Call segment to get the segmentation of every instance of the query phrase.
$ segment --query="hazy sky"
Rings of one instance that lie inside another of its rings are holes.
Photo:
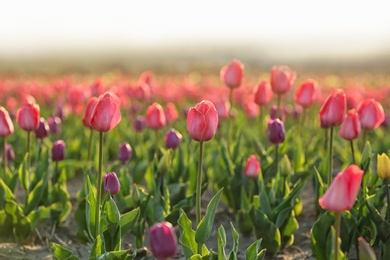
[[[174,46],[180,47],[212,44],[219,45],[249,44],[263,46],[276,53],[314,54],[333,55],[343,54],[350,55],[375,53],[381,50],[390,49],[390,1],[335,0],[321,1],[310,0],[268,1],[241,1],[203,0],[197,1],[171,0],[149,1],[91,1],[73,0],[63,1],[35,0],[33,1],[1,1],[0,6],[0,57],[8,57],[63,52],[62,51],[108,49]]]

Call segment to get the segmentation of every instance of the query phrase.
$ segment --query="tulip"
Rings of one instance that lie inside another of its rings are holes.
[[[204,100],[197,104],[189,110],[187,118],[187,129],[190,135],[193,140],[202,142],[211,140],[213,138],[218,126],[218,115],[215,107],[210,101]]]
[[[125,142],[124,142],[119,145],[118,157],[117,155],[118,160],[122,161],[123,162],[130,160],[132,153],[132,149],[129,143]]]
[[[378,175],[381,179],[385,180],[390,178],[390,162],[389,158],[386,154],[382,153],[380,156],[378,153],[377,158],[377,167]]]
[[[14,133],[14,126],[8,112],[4,107],[0,107],[0,136],[4,137],[10,135]]]
[[[47,121],[49,126],[49,129],[52,134],[57,134],[61,132],[61,126],[62,120],[57,116],[52,116],[54,117],[49,117]]]
[[[83,124],[87,127],[92,128],[91,121],[92,113],[98,101],[98,98],[96,97],[91,97],[88,102],[87,105],[84,115],[82,119]]]
[[[237,60],[232,60],[229,64],[222,67],[220,73],[220,77],[222,82],[228,86],[230,88],[236,88],[240,86],[243,78],[244,68],[244,66],[241,61]]]
[[[175,106],[172,102],[168,102],[170,103],[167,103],[164,109],[164,113],[166,121],[166,124],[170,124],[177,120],[178,116],[178,114],[177,110]]]
[[[174,129],[169,129],[164,136],[164,140],[165,142],[166,148],[170,149],[174,149],[173,150],[177,148],[182,139],[182,135],[176,130]]]
[[[15,160],[15,154],[13,149],[11,145],[10,144],[6,144],[6,151],[7,161],[11,162]]]
[[[120,190],[120,183],[115,173],[116,172],[110,172],[104,175],[104,190],[106,193],[110,193],[112,196],[118,194]]]
[[[25,103],[22,107],[18,109],[16,117],[16,120],[19,126],[24,130],[29,132],[38,128],[39,127],[40,115],[40,108],[38,104],[32,103]]]
[[[137,132],[141,132],[145,127],[146,126],[146,122],[144,117],[138,117],[135,122],[134,127],[134,128]]]
[[[318,83],[315,80],[309,79],[305,81],[298,87],[298,88],[294,96],[295,102],[305,108],[312,106],[317,96]]]
[[[54,142],[53,143],[51,152],[52,154],[52,160],[57,162],[58,161],[64,160],[65,154],[65,143],[63,140],[59,140]]]
[[[159,260],[177,256],[176,255],[177,249],[177,238],[171,223],[167,222],[160,222],[162,223],[157,223],[152,226],[149,231],[149,235],[150,241],[151,251],[154,257]]]
[[[112,92],[106,92],[100,96],[92,113],[90,122],[93,129],[99,132],[106,132],[111,130],[117,125],[118,125],[121,120],[121,115],[118,104],[117,97],[116,98]]]
[[[150,88],[149,85],[144,82],[140,82],[135,88],[133,91],[133,96],[134,94],[135,99],[142,102],[143,101],[148,100],[151,94]]]
[[[375,100],[373,99],[367,99],[362,102],[359,105],[357,110],[359,115],[361,126],[364,129],[371,130],[375,129],[381,125],[381,124],[385,119],[384,111],[381,104]]]
[[[268,81],[264,80],[263,80],[255,87],[254,92],[254,102],[260,106],[263,106],[268,104],[273,95],[273,94],[270,83]]]
[[[223,118],[224,119],[229,118],[230,114],[230,105],[229,101],[220,99],[222,100],[220,100],[214,103],[217,113],[219,118]]]
[[[340,129],[339,134],[343,139],[350,140],[356,139],[360,134],[361,128],[361,124],[359,118],[359,116],[356,110],[357,109],[351,109],[345,117]]]
[[[151,128],[151,129],[156,130],[163,128],[166,124],[166,120],[163,108],[162,107],[162,106],[155,102],[150,106],[148,108],[146,112],[146,125]]]
[[[244,108],[247,116],[249,118],[255,118],[259,116],[259,111],[260,111],[259,107],[255,102],[249,101],[244,104]]]
[[[250,178],[257,178],[259,174],[260,170],[260,164],[255,155],[251,155],[249,159],[247,160],[246,165],[244,171],[244,175]]]
[[[339,89],[335,89],[323,104],[321,108],[319,113],[320,117],[321,125],[326,128],[340,125],[343,122],[345,114],[346,108],[346,96],[343,90]]]
[[[273,66],[271,70],[271,78],[270,82],[272,90],[275,94],[280,95],[281,95],[289,91],[291,87],[294,83],[296,78],[296,73],[287,66]]]
[[[284,125],[283,121],[282,121],[278,119],[270,119],[268,122],[268,137],[270,142],[274,144],[278,144],[284,142],[285,138],[285,134]]]
[[[37,139],[42,139],[48,136],[48,133],[49,127],[46,121],[43,117],[41,117],[39,123],[39,125],[37,129],[35,129],[35,135]]]

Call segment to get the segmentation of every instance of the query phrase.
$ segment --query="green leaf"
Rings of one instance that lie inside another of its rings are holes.
[[[98,235],[94,241],[93,246],[92,244],[91,252],[89,258],[89,259],[98,257],[98,256],[102,254],[103,250],[103,242],[100,235]]]
[[[326,260],[328,259],[329,251],[328,253],[326,249],[327,249],[328,237],[331,230],[331,226],[332,226],[334,222],[334,217],[328,212],[323,213],[314,224],[310,232],[311,244],[312,251],[313,255],[314,256],[319,260]]]
[[[71,251],[65,248],[58,244],[54,243],[52,243],[51,247],[51,251],[54,259],[59,260],[78,260],[79,258],[73,255]]]
[[[265,254],[265,249],[264,249],[259,252],[261,243],[262,243],[262,239],[259,239],[249,246],[246,251],[246,259],[250,259],[259,260],[263,259],[263,258]]]
[[[140,209],[138,208],[135,209],[122,215],[120,219],[121,235],[122,239],[126,234],[128,234],[130,231],[134,226],[138,220],[140,213]]]
[[[380,255],[380,259],[390,259],[390,238],[388,239],[386,239],[388,240],[384,242],[382,241],[380,242],[380,246],[381,250]]]
[[[200,221],[200,222],[197,227],[195,235],[195,241],[198,243],[204,244],[207,240],[209,237],[212,230],[215,214],[218,205],[223,189],[220,189],[214,196],[210,201],[207,207],[205,215]]]
[[[239,235],[234,226],[232,222],[230,222],[231,229],[233,241],[233,244],[231,252],[230,251],[228,260],[233,260],[237,259],[237,255],[239,247]]]
[[[4,179],[0,178],[0,187],[1,185],[0,194],[0,209],[2,209],[5,207],[5,203],[7,200],[11,201],[15,201],[15,196],[11,190],[8,186],[3,180]]]
[[[128,254],[128,250],[122,250],[120,251],[113,251],[107,252],[96,257],[96,260],[130,260],[135,258],[136,254],[136,252],[135,252],[130,255]]]
[[[192,260],[202,260],[203,259],[201,255],[200,254],[196,254],[194,255],[193,255],[189,258],[187,259]]]
[[[259,176],[258,182],[259,190],[259,195],[260,208],[265,214],[269,214],[271,212],[271,208],[269,199],[268,199],[266,190],[264,185],[264,181],[262,171],[260,171]]]
[[[95,189],[91,184],[89,176],[87,176],[86,195],[87,200],[86,203],[86,218],[87,226],[89,234],[92,238],[96,238],[97,234],[95,234],[96,230],[95,223],[95,214],[97,209],[96,206]]]
[[[222,225],[218,228],[218,238],[217,236],[218,244],[217,242],[218,250],[218,260],[225,260],[226,258],[225,250],[226,242],[226,235],[225,230]]]
[[[24,209],[24,214],[26,214],[26,215],[34,209],[40,202],[42,198],[43,193],[47,185],[47,170],[43,175],[41,180],[36,184],[32,191],[28,194],[26,206]]]
[[[28,175],[27,162],[28,154],[27,152],[22,162],[19,167],[18,172],[19,179],[21,184],[25,191],[28,191],[29,189],[29,185],[30,181]]]

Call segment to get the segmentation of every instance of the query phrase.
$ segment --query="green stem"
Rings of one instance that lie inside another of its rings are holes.
[[[390,222],[390,201],[389,186],[388,178],[386,178],[385,180],[384,178],[384,182],[386,189],[387,205],[387,221]]]
[[[339,212],[335,212],[335,229],[336,233],[335,242],[335,260],[338,260],[340,250],[339,239],[340,235],[341,219],[341,213]]]
[[[329,186],[332,181],[333,163],[333,147],[334,131],[334,127],[331,127],[330,130],[330,134],[329,151],[329,162],[328,177],[328,181],[327,183]]]
[[[91,150],[92,144],[93,130],[94,129],[90,128],[90,133],[88,145],[88,149],[87,160],[90,161],[91,159]]]
[[[299,134],[300,138],[302,134],[302,128],[304,127],[306,119],[307,109],[305,108],[303,108],[302,117],[301,123],[299,127]]]
[[[4,147],[3,147],[4,149],[3,154],[4,170],[4,174],[3,179],[6,175],[7,167],[8,162],[7,164],[7,157],[6,142],[6,138],[4,135],[3,139]]]
[[[354,149],[353,140],[350,140],[351,152],[352,160],[352,164],[356,164],[355,157],[355,153]]]
[[[365,146],[367,141],[368,134],[368,130],[367,129],[363,129],[363,141],[362,148],[363,150]]]
[[[31,131],[28,131],[27,134],[27,169],[29,172],[31,156],[30,155],[30,143],[31,135]]]
[[[95,221],[95,231],[96,229],[95,235],[95,239],[100,233],[100,208],[101,204],[102,188],[102,163],[103,137],[103,132],[99,132],[99,157],[98,174],[96,190],[97,190],[96,201]]]
[[[199,159],[198,162],[197,180],[196,191],[196,225],[198,226],[200,222],[201,218],[201,192],[202,178],[202,174],[203,154],[203,141],[200,141]],[[202,250],[203,244],[199,243],[198,244],[198,253],[202,255]]]
[[[230,131],[233,126],[233,120],[231,116],[230,117],[232,110],[233,112],[233,88],[230,88],[229,95],[229,101],[230,107],[228,121],[228,125],[227,129],[226,134],[227,143],[229,144],[229,140],[230,140],[229,136],[231,131]]]

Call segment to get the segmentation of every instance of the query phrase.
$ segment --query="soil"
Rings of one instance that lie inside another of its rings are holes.
[[[71,250],[77,256],[81,259],[88,259],[91,244],[82,244],[76,236],[77,227],[72,210],[72,213],[60,227],[55,228],[52,223],[44,223],[38,227],[30,240],[26,244],[22,245],[14,243],[0,243],[0,259],[33,260],[44,260],[53,259],[50,251],[51,242],[57,243]],[[299,228],[295,234],[295,239],[293,245],[281,251],[274,257],[266,257],[266,259],[281,259],[285,260],[296,259],[316,259],[311,255],[310,234],[310,230],[317,218],[316,212],[314,206],[314,194],[312,186],[309,182],[301,193],[301,198],[303,202],[303,210],[301,214],[298,218],[299,224]],[[214,228],[207,244],[209,249],[217,250],[217,228],[222,224],[226,230],[227,242],[226,251],[229,252],[232,241],[230,226],[230,222],[234,223],[234,216],[231,214],[226,206],[220,204],[215,217]],[[77,176],[68,181],[68,189],[71,195],[73,209],[77,207],[75,195],[82,185],[82,176]],[[239,246],[238,259],[245,259],[245,249],[256,240],[253,237],[247,238],[240,235]],[[131,238],[123,242],[123,248],[133,248]],[[146,256],[136,259],[154,259],[146,249],[139,249],[139,251],[146,251]],[[204,194],[202,205],[207,205],[208,201],[212,194]],[[178,255],[175,259],[184,259],[179,248]],[[190,214],[190,218],[195,218],[195,216]]]

